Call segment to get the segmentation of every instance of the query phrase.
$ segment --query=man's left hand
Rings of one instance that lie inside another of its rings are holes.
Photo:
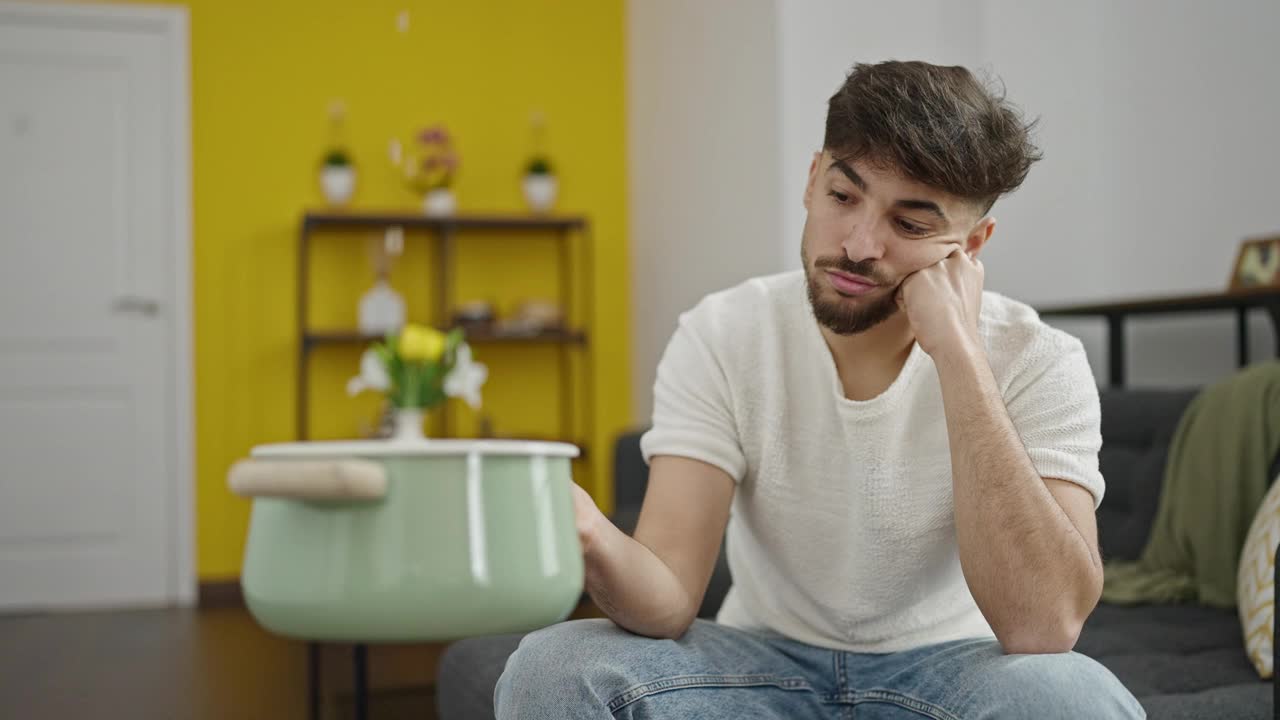
[[[947,257],[908,276],[903,282],[898,295],[898,304],[906,312],[915,338],[925,352],[936,358],[938,354],[964,348],[966,344],[980,347],[977,324],[980,311],[984,280],[984,269],[981,261],[973,258],[958,246]]]

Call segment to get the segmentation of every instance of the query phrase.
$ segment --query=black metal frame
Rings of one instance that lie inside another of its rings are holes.
[[[366,644],[360,643],[353,646],[352,660],[353,664],[353,707],[355,720],[368,720],[368,648]],[[307,642],[308,660],[308,716],[310,720],[320,720],[321,716],[321,644],[317,642]]]
[[[1249,361],[1248,310],[1262,309],[1268,312],[1276,339],[1276,355],[1280,358],[1280,289],[1259,290],[1141,299],[1095,304],[1050,307],[1038,310],[1042,317],[1105,317],[1108,330],[1108,379],[1112,387],[1123,387],[1126,380],[1126,347],[1125,320],[1132,315],[1160,315],[1217,311],[1234,311],[1236,315],[1236,350],[1238,367],[1244,367]]]
[[[577,434],[594,429],[594,352],[581,355],[583,382],[572,382],[572,349],[586,347],[590,340],[586,328],[595,328],[594,245],[591,223],[583,216],[465,215],[437,218],[409,212],[389,213],[310,212],[303,215],[297,241],[297,325],[295,435],[298,440],[308,439],[310,354],[318,348],[335,345],[366,345],[379,336],[366,336],[357,331],[315,332],[307,323],[310,294],[309,250],[311,234],[319,229],[374,230],[397,227],[428,232],[438,253],[430,271],[435,290],[433,322],[442,329],[450,325],[449,310],[453,293],[451,267],[461,235],[469,231],[523,233],[554,232],[558,245],[557,256],[560,302],[564,312],[566,328],[529,336],[477,331],[467,334],[470,343],[558,344],[559,363],[561,427],[559,440],[580,446],[583,459],[589,454],[589,443]],[[449,436],[449,413],[440,413],[440,435]],[[572,328],[575,320],[581,329]]]

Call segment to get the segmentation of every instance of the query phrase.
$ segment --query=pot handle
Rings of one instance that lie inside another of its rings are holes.
[[[311,500],[376,500],[385,497],[387,486],[386,470],[382,464],[359,459],[311,460],[277,460],[243,459],[233,464],[228,473],[228,486],[236,495],[247,498],[266,497]]]

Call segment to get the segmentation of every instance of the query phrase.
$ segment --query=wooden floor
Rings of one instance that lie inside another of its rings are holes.
[[[307,718],[306,645],[266,634],[241,607],[203,610],[157,610],[118,612],[0,615],[0,719],[74,720],[79,718],[289,720]],[[372,646],[369,656],[370,685],[373,691],[369,720],[435,719],[432,684],[442,645]],[[323,719],[350,718],[350,646],[326,646],[322,653]]]

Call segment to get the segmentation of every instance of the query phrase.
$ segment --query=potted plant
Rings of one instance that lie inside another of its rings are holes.
[[[533,113],[530,121],[533,138],[534,153],[525,167],[525,171],[522,181],[522,191],[527,205],[532,212],[543,213],[550,211],[554,205],[558,192],[558,181],[545,151],[546,118],[541,111]]]
[[[536,156],[528,163],[522,182],[522,191],[527,204],[531,211],[538,213],[544,213],[549,211],[553,208],[558,192],[558,181],[552,170],[550,162],[544,156]]]
[[[340,148],[334,148],[324,156],[320,176],[320,181],[323,194],[328,203],[335,206],[343,206],[347,204],[354,193],[356,181],[356,171],[347,152]]]
[[[342,206],[347,204],[353,195],[356,184],[356,173],[351,156],[343,147],[344,130],[346,111],[345,102],[339,98],[330,102],[328,109],[328,116],[330,127],[330,149],[322,159],[320,173],[320,183],[323,195],[329,204],[335,206]]]
[[[451,135],[443,125],[435,125],[423,129],[416,135],[407,152],[398,140],[393,140],[391,146],[392,164],[402,169],[404,179],[408,185],[423,196],[423,208],[425,213],[432,216],[447,216],[456,212],[456,198],[451,188],[460,163],[459,155],[453,148]]]
[[[389,334],[384,341],[375,344],[362,355],[359,375],[348,381],[347,390],[351,396],[369,390],[385,393],[396,414],[394,438],[398,440],[419,440],[423,438],[422,427],[424,414],[452,397],[463,398],[473,409],[481,405],[480,389],[488,377],[487,367],[473,360],[471,348],[464,340],[463,332],[459,327],[447,333],[429,327],[410,323],[397,334]]]

